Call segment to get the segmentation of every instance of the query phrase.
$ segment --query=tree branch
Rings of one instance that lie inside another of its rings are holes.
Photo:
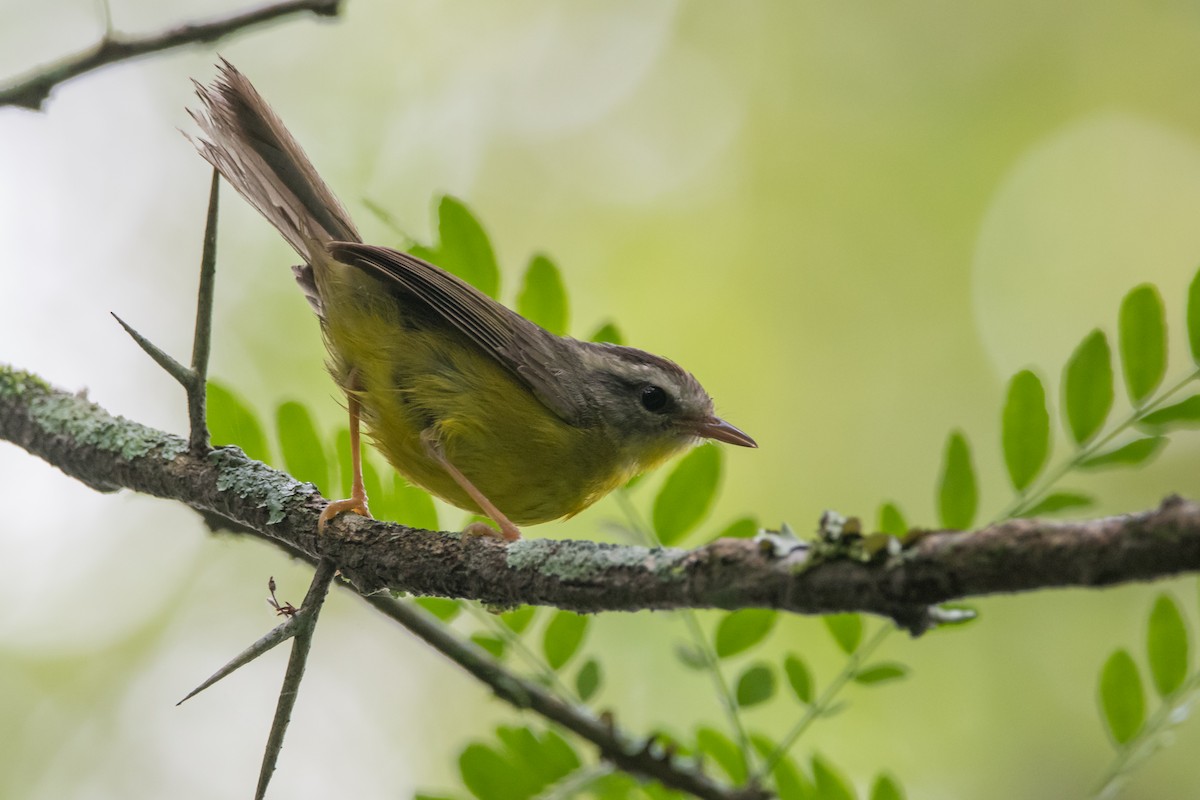
[[[207,22],[187,23],[156,34],[139,37],[128,37],[108,31],[100,41],[88,50],[66,58],[55,64],[38,69],[0,89],[0,106],[11,105],[39,111],[54,88],[61,83],[103,66],[184,45],[215,42],[243,29],[289,15],[306,12],[319,16],[336,16],[340,11],[341,0],[284,0],[276,3]]]
[[[1200,569],[1200,505],[1173,496],[1152,511],[1081,522],[1015,520],[972,532],[941,531],[914,536],[899,553],[866,562],[849,558],[813,557],[813,549],[799,542],[785,547],[757,540],[720,540],[692,550],[622,546],[580,541],[524,540],[508,546],[490,538],[428,532],[347,514],[318,538],[316,519],[325,502],[313,486],[247,458],[237,448],[221,448],[201,457],[190,455],[183,439],[111,415],[85,398],[55,389],[31,374],[0,366],[0,439],[11,441],[99,491],[128,489],[179,501],[311,558],[330,557],[359,591],[368,594],[384,589],[478,600],[495,605],[551,605],[583,612],[694,607],[768,607],[802,613],[861,611],[886,616],[916,634],[933,624],[930,605],[965,597],[1069,586],[1093,586],[1152,579]]]

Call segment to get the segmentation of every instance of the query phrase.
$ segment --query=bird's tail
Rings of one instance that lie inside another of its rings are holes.
[[[360,242],[361,238],[344,208],[321,178],[302,149],[248,79],[227,61],[222,60],[219,77],[209,86],[195,84],[203,108],[189,111],[203,132],[203,137],[194,141],[201,155],[275,227],[308,264],[320,263],[327,258],[323,247],[330,241]],[[306,281],[298,274],[302,287]]]

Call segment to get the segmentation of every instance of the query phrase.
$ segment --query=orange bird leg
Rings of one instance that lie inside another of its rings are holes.
[[[330,502],[320,514],[318,524],[318,533],[322,533],[330,519],[345,511],[352,511],[369,518],[372,516],[367,505],[367,497],[363,483],[360,446],[360,403],[352,392],[347,393],[350,424],[350,441],[353,476],[351,494],[350,498]]]
[[[422,442],[428,455],[435,459],[481,509],[483,513],[497,523],[500,529],[499,533],[485,524],[475,522],[468,525],[464,532],[473,535],[484,535],[503,539],[509,543],[521,538],[520,530],[447,459],[432,430],[427,428],[421,435]]]

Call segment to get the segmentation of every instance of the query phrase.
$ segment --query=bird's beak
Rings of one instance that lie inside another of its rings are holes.
[[[699,421],[691,431],[697,436],[715,440],[734,445],[753,448],[757,448],[757,444],[754,439],[733,425],[715,416],[710,416]]]

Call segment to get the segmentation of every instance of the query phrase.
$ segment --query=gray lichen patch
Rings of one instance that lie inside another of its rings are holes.
[[[49,384],[39,377],[30,373],[16,369],[8,365],[0,364],[0,397],[22,397],[31,392],[37,392],[43,394],[53,391]]]
[[[265,508],[268,512],[267,524],[276,524],[284,519],[289,505],[298,498],[310,497],[318,491],[311,483],[302,483],[287,476],[258,461],[250,459],[236,446],[217,448],[209,454],[208,458],[219,470],[216,486],[219,491],[233,491],[237,496],[255,502],[256,508]]]
[[[113,417],[99,407],[76,396],[62,394],[45,385],[28,379],[21,380],[22,373],[0,369],[0,392],[19,394],[38,393],[29,404],[30,416],[36,425],[49,434],[66,437],[82,445],[115,454],[128,461],[156,453],[166,460],[170,460],[187,450],[186,442],[181,438],[169,435],[120,417]]]
[[[640,572],[648,569],[663,581],[678,581],[684,578],[679,557],[681,551],[658,548],[633,547],[573,540],[567,548],[559,541],[523,539],[508,546],[506,554],[506,564],[510,569],[537,571],[566,583],[595,583],[616,572],[628,570]]]

